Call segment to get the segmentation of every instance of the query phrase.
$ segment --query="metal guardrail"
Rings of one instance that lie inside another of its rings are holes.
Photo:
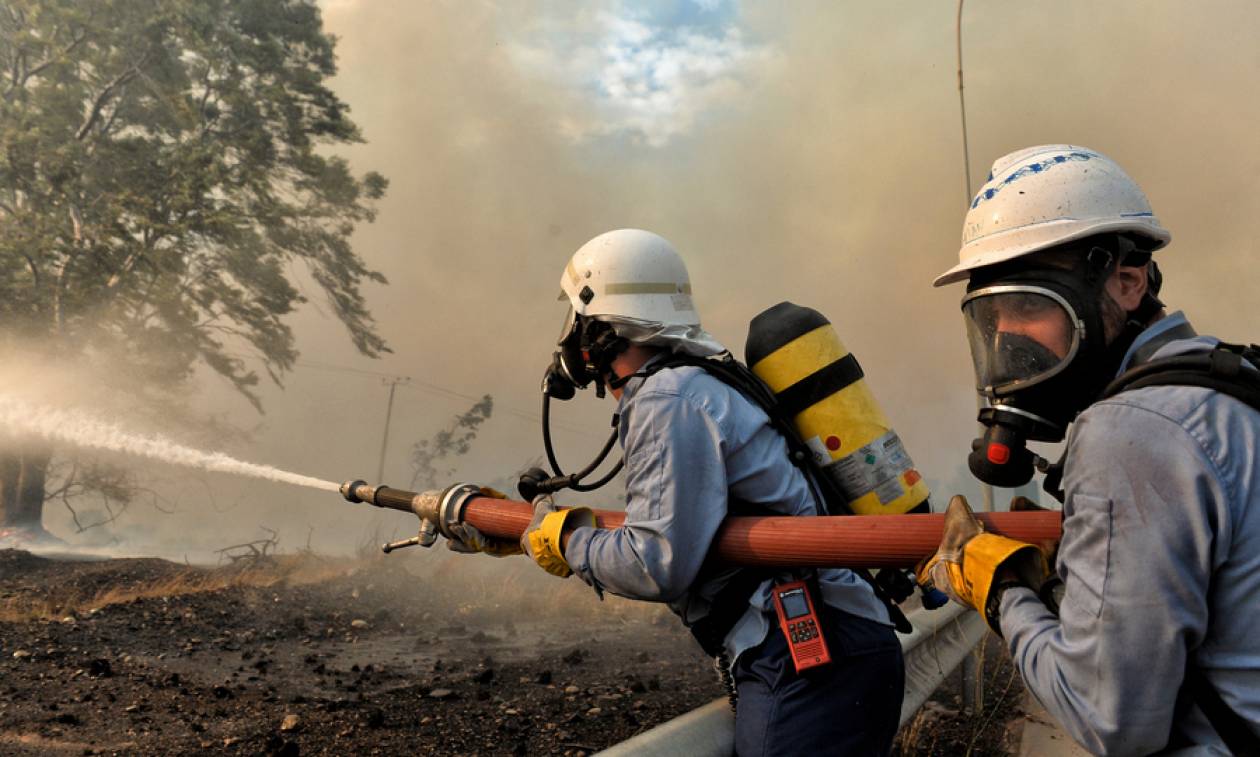
[[[980,615],[960,605],[951,603],[935,611],[917,609],[906,614],[914,628],[912,633],[899,637],[905,658],[906,686],[899,723],[903,725],[915,714],[931,694],[974,648],[988,631]],[[662,757],[685,754],[695,757],[728,757],[734,753],[734,716],[726,699],[721,698],[600,752],[603,757]]]

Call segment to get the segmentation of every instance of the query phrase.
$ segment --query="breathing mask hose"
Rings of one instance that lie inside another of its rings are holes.
[[[574,491],[583,492],[593,491],[603,487],[607,484],[621,471],[624,466],[624,460],[619,460],[615,466],[603,477],[591,484],[583,484],[575,482],[571,487]],[[593,469],[596,465],[602,462],[602,458],[590,465],[587,470]],[[579,480],[589,473],[581,473],[577,475]],[[615,431],[613,438],[615,440]]]
[[[603,463],[611,451],[617,440],[617,416],[614,416],[613,430],[601,450],[592,462],[574,474],[565,474],[559,464],[554,449],[551,432],[550,415],[551,394],[543,391],[542,424],[544,451],[554,476],[550,479],[531,481],[534,493],[551,493],[567,487],[580,492],[593,491],[609,483],[624,467],[624,459],[619,461],[608,473],[592,484],[582,484],[582,480],[593,473],[596,468]]]

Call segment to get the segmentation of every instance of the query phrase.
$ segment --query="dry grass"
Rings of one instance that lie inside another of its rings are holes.
[[[35,620],[56,620],[72,615],[81,616],[108,606],[148,598],[181,596],[240,587],[269,587],[279,583],[300,584],[320,582],[353,571],[355,562],[347,560],[316,559],[303,555],[291,555],[245,562],[211,569],[194,567],[179,568],[173,573],[142,582],[91,589],[72,587],[50,590],[42,594],[11,597],[0,603],[0,622],[25,622]]]
[[[561,617],[575,624],[643,621],[673,621],[664,604],[629,600],[609,595],[601,602],[590,587],[575,577],[563,580],[545,574],[524,557],[509,557],[500,561],[477,555],[450,555],[422,561],[403,561],[365,550],[363,557],[332,558],[306,553],[249,559],[213,568],[162,564],[152,577],[109,582],[65,580],[59,585],[20,591],[0,601],[0,622],[23,622],[35,620],[58,620],[70,615],[82,616],[101,608],[148,598],[180,596],[236,588],[265,588],[280,584],[295,585],[318,583],[353,575],[354,581],[392,592],[401,603],[423,597],[426,601],[449,606],[457,616],[472,620],[502,617],[511,618],[543,608],[548,615]],[[74,563],[66,563],[67,570],[74,570]]]

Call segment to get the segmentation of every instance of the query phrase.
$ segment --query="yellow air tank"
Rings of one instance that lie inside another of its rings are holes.
[[[830,322],[820,312],[785,301],[757,315],[751,322],[745,353],[747,366],[774,392],[781,412],[791,420],[824,474],[834,482],[855,514],[866,515],[928,512],[929,489],[865,383],[861,366],[842,344]]]

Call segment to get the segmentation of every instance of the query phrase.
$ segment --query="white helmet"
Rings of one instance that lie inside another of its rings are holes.
[[[651,232],[635,229],[619,229],[601,234],[583,245],[570,259],[561,277],[562,299],[567,299],[574,314],[611,322],[617,333],[636,343],[666,346],[673,350],[700,355],[717,354],[725,349],[700,328],[700,319],[693,300],[688,272],[680,255],[667,240]]]
[[[599,235],[582,246],[570,259],[561,278],[563,293],[579,316],[611,316],[664,324],[699,325],[700,321],[692,300],[690,280],[682,258],[668,241],[653,233],[636,229],[620,229]]]
[[[1118,164],[1095,150],[1071,145],[1044,145],[1015,151],[994,161],[987,182],[974,197],[965,220],[958,264],[935,279],[934,287],[966,279],[973,270],[1012,259],[1095,234],[1127,232],[1146,237],[1152,243],[1145,249],[1154,250],[1167,245],[1171,235],[1158,222],[1144,193]]]

